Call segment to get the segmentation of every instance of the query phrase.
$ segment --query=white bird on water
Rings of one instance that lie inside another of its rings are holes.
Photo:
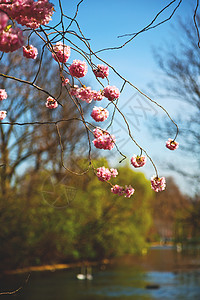
[[[86,280],[84,279],[91,280],[93,279],[93,277],[91,273],[92,269],[91,267],[87,267],[87,272],[86,274],[86,270],[85,266],[82,266],[81,269],[81,273],[77,274],[77,279],[82,280]]]

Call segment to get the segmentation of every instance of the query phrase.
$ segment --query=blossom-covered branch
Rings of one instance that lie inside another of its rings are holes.
[[[54,5],[47,0],[19,0],[8,1],[6,0],[0,0],[0,52],[5,53],[14,52],[21,48],[21,55],[26,59],[35,61],[39,60],[39,65],[32,81],[5,73],[0,73],[0,77],[18,82],[24,85],[29,85],[48,96],[44,105],[52,112],[60,107],[61,109],[71,101],[76,109],[79,117],[64,119],[53,121],[37,120],[33,122],[1,122],[1,126],[11,125],[15,126],[36,125],[55,125],[61,152],[61,164],[63,168],[70,172],[74,172],[64,165],[64,148],[62,142],[62,135],[59,127],[59,123],[77,121],[82,123],[87,137],[86,142],[88,149],[88,168],[83,172],[79,173],[75,172],[76,175],[83,175],[92,167],[100,181],[110,182],[111,186],[111,192],[118,195],[123,195],[128,198],[134,193],[134,189],[129,183],[124,187],[117,185],[112,185],[109,180],[117,174],[117,169],[106,170],[104,166],[95,169],[92,159],[92,152],[93,146],[99,149],[111,151],[115,145],[119,154],[123,156],[122,162],[126,157],[118,148],[116,139],[114,135],[110,134],[108,130],[114,120],[116,112],[121,115],[125,123],[130,140],[137,146],[140,153],[139,155],[134,154],[130,161],[131,165],[136,168],[144,166],[147,159],[151,162],[156,174],[151,181],[152,189],[157,192],[165,189],[165,179],[159,178],[156,166],[152,159],[143,148],[138,143],[133,136],[131,129],[126,117],[120,110],[118,106],[120,96],[123,91],[126,83],[136,90],[148,100],[163,110],[176,127],[176,131],[174,139],[169,139],[166,145],[168,149],[174,150],[179,146],[175,140],[178,134],[178,127],[165,108],[152,99],[119,73],[116,68],[107,62],[97,54],[103,51],[119,49],[123,47],[141,33],[157,27],[172,18],[182,1],[180,0],[169,17],[159,23],[155,24],[156,21],[161,14],[177,0],[172,1],[161,10],[147,26],[135,34],[121,46],[93,51],[88,38],[86,38],[79,24],[76,19],[82,0],[78,3],[73,17],[67,16],[64,12],[61,0],[59,0],[57,10],[60,9],[60,21],[54,26],[49,25],[55,11]],[[60,79],[60,86],[58,91],[56,90],[57,95],[53,95],[49,90],[39,85],[39,77],[43,66],[44,52],[47,51],[51,53],[51,59],[57,63]],[[94,77],[100,85],[99,90],[94,90],[90,87],[84,85],[83,81],[86,77],[90,68]],[[95,122],[102,123],[110,119],[110,125],[105,129],[94,125],[87,121],[84,111],[83,104],[89,105],[87,109]],[[121,88],[116,87],[114,83],[110,83],[109,77],[110,72],[114,72],[122,81]],[[9,101],[9,90],[6,91],[3,86],[0,86],[0,99],[3,105],[4,101]],[[30,43],[34,36],[38,39],[41,46],[41,51],[35,46]],[[8,117],[9,119],[9,111],[1,110],[0,115],[1,121]],[[91,107],[93,102],[98,103],[104,99],[107,103],[106,107],[96,105]],[[63,92],[68,96],[66,102],[61,101],[61,96]],[[113,113],[109,115],[107,108],[111,105],[114,107]],[[71,52],[75,58],[71,62]],[[77,30],[71,29],[74,23]],[[97,60],[99,63],[93,63]],[[94,139],[91,140],[92,135]]]

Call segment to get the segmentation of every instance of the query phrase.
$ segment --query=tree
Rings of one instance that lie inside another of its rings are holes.
[[[172,178],[167,179],[168,185],[166,190],[164,194],[162,193],[156,194],[156,196],[151,203],[152,214],[153,220],[153,226],[154,230],[152,229],[156,235],[163,239],[163,240],[167,239],[171,239],[175,238],[176,233],[175,228],[176,223],[179,218],[179,216],[183,214],[189,208],[189,203],[187,197],[182,194]]]
[[[200,241],[199,236],[200,230],[199,213],[200,201],[198,195],[197,197],[190,198],[187,206],[184,210],[180,211],[178,215],[177,216],[175,230],[175,236],[176,242],[182,243],[185,245],[199,245]]]
[[[77,114],[73,109],[73,105],[64,106],[64,109],[55,111],[52,115],[44,108],[41,100],[45,101],[41,92],[29,85],[25,85],[22,90],[20,83],[14,80],[12,86],[9,81],[3,77],[1,83],[9,93],[9,98],[5,100],[5,109],[10,110],[7,120],[9,121],[6,125],[2,125],[0,133],[1,149],[1,166],[0,170],[1,178],[1,192],[4,197],[8,196],[10,185],[17,173],[16,171],[22,164],[27,165],[27,161],[33,165],[35,171],[45,167],[51,163],[54,169],[60,169],[62,166],[60,159],[60,145],[58,133],[54,123],[50,124],[52,121],[69,118],[73,119],[77,118]],[[2,60],[0,66],[2,71],[9,76],[16,74],[20,75],[25,81],[32,80],[40,64],[40,59],[36,60],[34,64],[29,60],[25,62],[20,53],[15,53],[7,55],[6,59]],[[62,145],[64,154],[70,156],[74,152],[76,147],[83,139],[84,135],[83,130],[79,124],[75,127],[73,121],[71,122],[63,122],[57,125],[62,136]],[[43,87],[48,86],[48,81],[52,82],[50,89],[60,89],[59,83],[54,76],[56,71],[53,63],[46,65],[49,60],[48,52],[43,62],[42,71],[37,79]],[[41,126],[34,124],[35,120],[46,120],[46,125]],[[19,126],[21,122],[28,122],[27,126]],[[13,125],[13,123],[19,123],[18,127]]]
[[[0,237],[1,241],[0,258],[2,262],[1,269],[15,268],[41,264],[58,263],[81,260],[94,260],[111,257],[128,253],[141,253],[142,249],[147,246],[146,241],[148,231],[151,225],[151,218],[150,203],[154,195],[148,184],[148,181],[142,173],[135,172],[127,166],[119,168],[119,176],[124,184],[126,181],[125,175],[129,177],[135,184],[136,190],[134,198],[122,200],[120,196],[110,194],[110,185],[102,182],[90,171],[87,177],[81,176],[77,183],[77,177],[73,174],[64,173],[62,182],[56,179],[53,183],[57,193],[51,194],[52,188],[52,183],[49,178],[55,176],[54,171],[39,171],[36,173],[29,170],[22,177],[19,184],[19,188],[15,194],[15,198],[11,198],[7,200],[7,209],[5,210],[0,222],[1,230]],[[68,196],[65,192],[69,192],[68,187],[74,188],[75,194],[68,203]],[[95,160],[96,167],[103,164],[109,167],[105,159]],[[59,200],[55,203],[55,196],[60,196]],[[78,163],[84,168],[84,161]],[[31,183],[32,189],[28,188]],[[45,179],[48,173],[48,180]],[[18,250],[14,256],[17,248]]]
[[[181,149],[186,157],[187,155],[187,160],[194,163],[197,167],[194,166],[193,171],[186,172],[184,168],[177,168],[175,164],[170,164],[170,169],[175,170],[190,180],[190,185],[196,186],[196,192],[198,195],[199,189],[199,181],[200,177],[199,170],[200,162],[199,158],[200,144],[200,123],[199,119],[200,107],[200,99],[199,76],[200,69],[199,50],[199,45],[196,40],[196,30],[194,24],[181,21],[178,30],[175,31],[179,33],[178,40],[180,44],[176,47],[171,45],[170,49],[166,47],[160,51],[156,51],[155,56],[159,66],[163,73],[163,79],[162,84],[164,97],[169,98],[169,97],[180,103],[184,101],[187,105],[186,111],[180,110],[179,113],[180,134],[179,138],[181,138]],[[159,132],[165,132],[170,133],[171,129],[168,122],[167,119],[165,123],[156,124],[155,129],[159,129]],[[199,27],[199,17],[196,21]],[[156,88],[158,94],[160,89],[161,88]]]
[[[100,128],[87,120],[87,114],[85,114],[83,102],[89,105],[93,100],[99,101],[104,98],[107,103],[106,107],[93,108],[91,115],[95,121],[104,121],[108,116],[107,107],[112,108],[110,122],[107,129],[109,129],[112,124],[116,114],[118,114],[122,117],[131,141],[138,147],[139,154],[132,157],[132,162],[133,166],[140,167],[144,165],[148,157],[155,171],[155,176],[151,182],[152,189],[156,191],[161,191],[165,189],[165,177],[159,178],[157,169],[155,164],[145,149],[134,139],[131,127],[128,123],[126,117],[119,108],[118,103],[119,95],[123,92],[125,85],[128,85],[145,97],[149,101],[163,109],[169,118],[170,117],[166,110],[119,73],[115,68],[101,58],[100,53],[104,51],[120,49],[129,43],[140,34],[161,25],[171,19],[182,2],[172,5],[177,1],[172,1],[158,12],[153,20],[141,30],[136,33],[130,34],[131,37],[119,47],[101,49],[94,52],[91,47],[90,42],[85,36],[81,28],[76,19],[82,0],[77,4],[75,16],[72,18],[64,13],[62,2],[59,0],[56,5],[60,15],[60,18],[57,24],[52,26],[49,22],[53,17],[54,9],[54,5],[47,0],[43,1],[28,1],[24,0],[19,3],[15,0],[11,2],[1,0],[0,5],[2,19],[0,35],[0,49],[3,53],[14,52],[18,49],[22,48],[24,57],[30,60],[39,60],[33,79],[26,79],[17,72],[16,74],[0,73],[0,77],[17,82],[40,92],[47,97],[46,105],[48,109],[54,110],[66,106],[71,102],[76,112],[76,117],[55,121],[54,116],[52,121],[44,120],[42,114],[33,122],[24,122],[19,119],[9,123],[15,127],[20,120],[20,126],[32,125],[31,126],[48,124],[54,125],[61,149],[61,164],[65,169],[64,145],[62,139],[65,130],[61,130],[61,124],[68,122],[79,124],[84,129],[85,137],[85,149],[87,149],[88,161],[87,169],[83,173],[93,167],[92,158],[92,144],[97,148],[107,150],[111,150],[115,147],[120,157],[120,162],[127,158],[117,146],[117,142],[114,137],[106,130]],[[41,164],[41,157],[48,159],[45,148],[39,141],[41,135],[40,132],[35,135],[37,139],[37,143],[32,144],[31,148],[35,154],[36,166],[36,170]],[[87,74],[88,66],[97,80],[101,89],[96,91],[85,85],[82,79]],[[57,72],[49,71],[49,74],[42,78],[42,71],[50,67],[49,63],[45,65],[46,52],[51,55],[51,61],[55,61],[57,68]],[[119,78],[122,83],[120,89],[109,83],[109,70]],[[54,149],[47,154],[52,157],[57,150],[49,146],[49,128],[44,134],[48,140],[46,144],[48,149]],[[54,85],[48,84],[52,81],[50,75],[56,76],[60,86],[57,90]],[[134,189],[128,186],[123,188],[123,194],[130,196]],[[121,194],[122,187],[115,186],[110,191]],[[167,19],[163,17],[163,12],[167,11],[170,7],[171,11]],[[71,63],[71,51],[76,58],[80,58],[85,60],[76,59]],[[30,43],[35,43],[36,39],[39,46],[39,56],[38,49]],[[5,91],[1,88],[2,100],[5,98]],[[1,110],[1,118],[5,118],[6,112]],[[36,145],[40,144],[40,151],[35,150]],[[23,39],[23,32],[27,32],[27,36]],[[176,126],[178,134],[178,127],[174,121],[170,118]],[[162,21],[158,22],[159,17],[163,18]],[[175,139],[171,142],[176,146]],[[6,175],[6,169],[1,172]],[[62,97],[69,100],[65,102]],[[79,82],[79,88],[75,85]],[[6,163],[2,163],[5,169]],[[169,149],[173,148],[171,143]],[[45,78],[46,83],[42,84]],[[94,137],[93,144],[91,138]],[[3,127],[6,123],[2,122]],[[68,168],[68,171],[74,171]],[[23,156],[30,155],[28,153]]]

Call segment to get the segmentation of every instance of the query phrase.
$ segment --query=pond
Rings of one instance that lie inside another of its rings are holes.
[[[50,272],[32,272],[28,281],[21,291],[13,296],[0,296],[0,300],[11,298],[26,300],[121,300],[151,300],[155,299],[164,300],[171,300],[175,299],[186,300],[192,299],[196,300],[200,299],[200,254],[196,252],[178,253],[175,249],[165,248],[160,249],[152,249],[144,256],[126,256],[119,259],[112,260],[112,263],[108,265],[100,265],[92,268],[93,280],[77,280],[77,274],[81,272],[79,268]],[[2,277],[0,283],[0,290],[12,290],[18,287],[26,277],[26,274],[20,275]]]

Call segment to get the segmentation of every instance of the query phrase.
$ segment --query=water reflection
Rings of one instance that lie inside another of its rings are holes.
[[[120,300],[151,300],[155,299],[170,300],[176,299],[177,300],[196,300],[200,299],[200,256],[192,254],[178,253],[172,249],[153,249],[146,256],[140,257],[127,256],[113,261],[111,265],[107,266],[102,269],[101,266],[93,268],[93,280],[77,280],[76,276],[80,270],[76,269],[72,270],[56,271],[53,273],[32,273],[29,282],[20,294],[15,295],[15,299],[30,300],[109,300],[113,299]],[[1,291],[6,288],[10,290],[18,286],[25,276],[19,275],[1,279]],[[7,299],[11,296],[1,296],[0,299]],[[154,287],[152,289],[146,287]]]

